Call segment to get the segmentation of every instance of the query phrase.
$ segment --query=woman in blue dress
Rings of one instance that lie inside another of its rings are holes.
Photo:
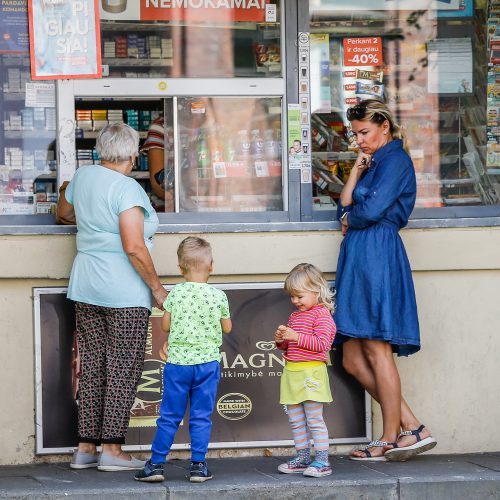
[[[341,246],[336,275],[337,303],[335,318],[337,326],[337,341],[343,342],[343,365],[381,406],[383,421],[383,434],[380,439],[372,442],[365,448],[353,452],[350,459],[380,461],[391,460],[402,461],[436,446],[436,441],[416,417],[402,396],[400,379],[393,355],[407,356],[420,350],[420,338],[414,287],[408,259],[398,231],[406,225],[416,200],[416,182],[413,164],[405,150],[401,133],[386,105],[376,99],[368,99],[349,109],[347,114],[360,151],[341,194],[337,217],[341,221],[344,238]]]

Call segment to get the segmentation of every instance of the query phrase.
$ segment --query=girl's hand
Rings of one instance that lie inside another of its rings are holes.
[[[298,341],[299,335],[299,334],[292,329],[288,327],[283,327],[285,328],[282,334],[284,340]]]
[[[283,332],[282,328],[286,328],[285,329],[287,328],[282,326],[281,324],[275,332],[275,342],[278,343],[282,343],[284,340],[283,336]]]

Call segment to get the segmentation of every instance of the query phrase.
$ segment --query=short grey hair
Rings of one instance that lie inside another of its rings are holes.
[[[118,122],[107,125],[98,133],[96,143],[96,150],[101,160],[107,161],[113,163],[117,163],[128,160],[132,156],[138,153],[139,145],[139,137],[138,132],[125,123]]]

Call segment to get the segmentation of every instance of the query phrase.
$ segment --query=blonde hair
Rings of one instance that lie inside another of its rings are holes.
[[[285,279],[284,288],[289,295],[295,295],[305,291],[318,294],[318,303],[323,305],[330,310],[334,310],[333,299],[333,293],[329,287],[327,282],[322,273],[317,267],[312,264],[306,263],[301,263],[294,267]]]
[[[399,139],[403,141],[403,148],[408,151],[407,142],[399,124],[397,124],[391,111],[385,103],[377,99],[367,99],[362,101],[357,105],[352,107],[347,110],[347,117],[349,121],[357,120],[362,121],[369,121],[376,124],[381,125],[387,120],[389,124],[389,129],[393,139]]]
[[[209,242],[201,238],[191,236],[184,239],[179,245],[178,250],[177,248],[178,261],[179,266],[185,271],[189,271],[196,270],[200,271],[208,269],[212,263],[213,259],[212,254],[212,250]]]

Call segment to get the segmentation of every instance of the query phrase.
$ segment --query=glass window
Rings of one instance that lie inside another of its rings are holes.
[[[357,153],[356,145],[349,143],[346,135],[348,123],[344,114],[347,108],[366,98],[381,98],[389,104],[403,128],[417,175],[417,208],[447,207],[500,204],[500,185],[498,65],[494,65],[494,51],[487,50],[495,39],[499,40],[497,13],[488,10],[486,2],[467,0],[451,2],[447,10],[428,10],[422,1],[397,3],[400,9],[408,4],[407,10],[388,9],[385,2],[356,0],[348,4],[337,0],[311,1],[311,86],[314,190],[313,194],[314,208],[320,210],[334,207]]]
[[[3,88],[0,94],[0,108],[2,112],[2,122],[0,126],[0,215],[25,215],[51,213],[55,210],[55,204],[57,200],[56,179],[56,125],[55,86],[53,82],[33,83],[30,79],[29,57],[26,55],[0,54],[0,71]]]
[[[246,2],[227,2],[192,2],[191,7],[173,7],[174,2],[141,2],[121,0],[103,0],[101,8],[101,33],[104,76],[121,77],[281,77],[280,13],[279,2],[271,8],[263,1]]]
[[[281,98],[177,98],[179,164],[179,212],[236,212],[279,211],[283,210],[281,146]]]
[[[77,167],[98,162],[95,146],[96,134],[108,123],[123,121],[139,131],[140,138],[140,153],[138,162],[131,174],[147,191],[156,210],[160,212],[241,212],[284,211],[281,137],[282,99],[274,97],[171,97],[167,98],[95,98],[77,99],[75,103]]]

